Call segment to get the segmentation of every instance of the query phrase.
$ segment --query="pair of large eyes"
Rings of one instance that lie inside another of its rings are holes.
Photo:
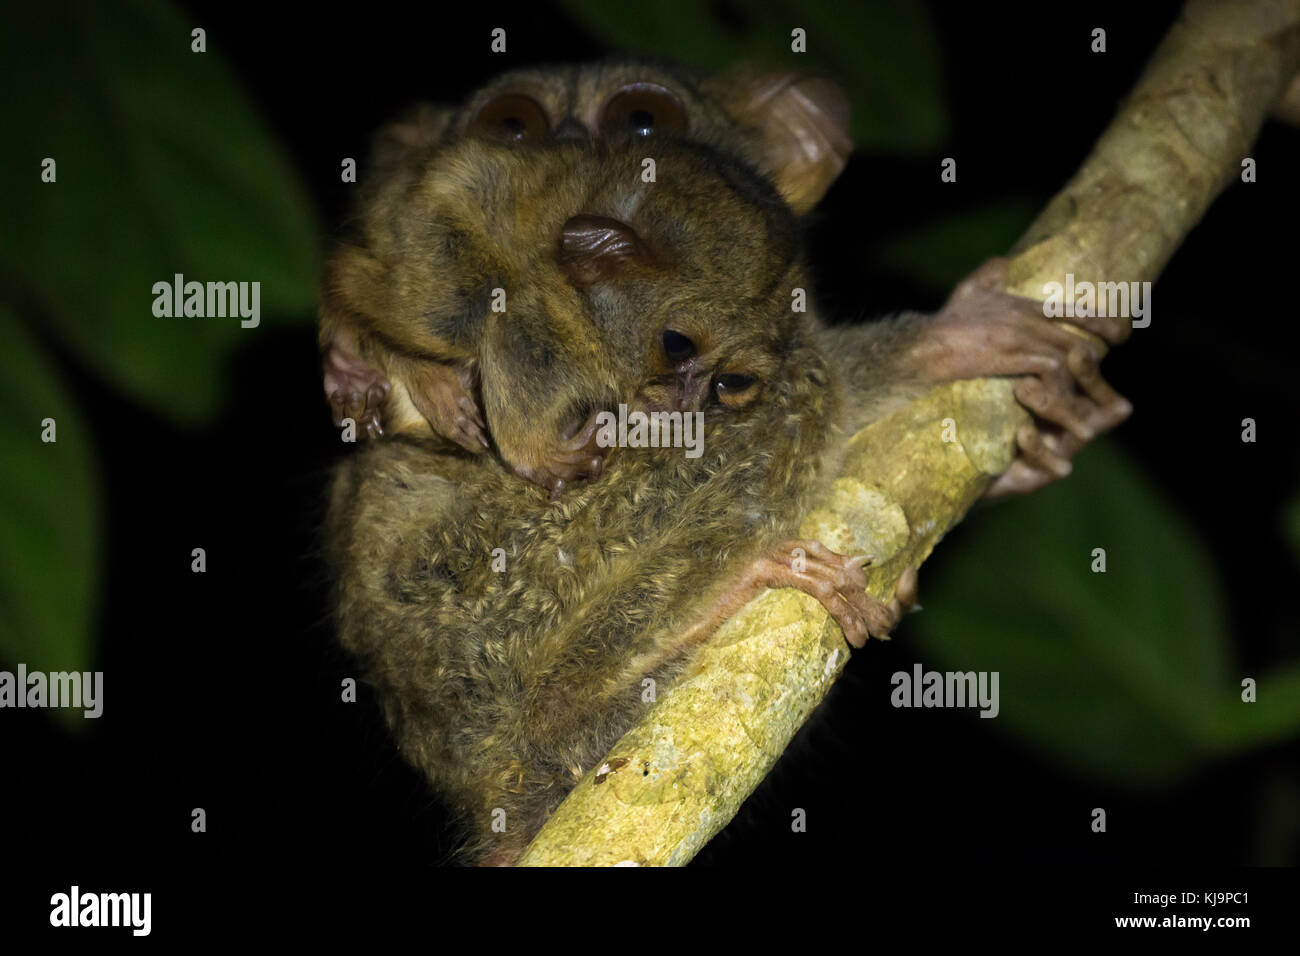
[[[622,88],[609,99],[600,114],[599,131],[606,136],[647,136],[657,133],[680,133],[687,127],[684,107],[672,93],[660,86],[648,83],[637,83]],[[550,131],[551,123],[543,107],[530,96],[520,93],[508,93],[494,98],[480,109],[471,126],[471,132],[511,142],[540,139]]]
[[[719,403],[727,407],[738,408],[748,404],[758,394],[758,380],[756,376],[735,372],[724,372],[715,376],[711,383],[712,397]],[[667,329],[662,333],[661,342],[664,356],[673,366],[680,366],[698,354],[696,344],[687,336],[673,329]]]

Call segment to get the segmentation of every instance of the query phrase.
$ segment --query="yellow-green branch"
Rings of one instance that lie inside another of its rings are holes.
[[[1016,245],[1009,271],[1010,291],[1041,299],[1044,282],[1062,282],[1066,273],[1095,282],[1153,280],[1220,191],[1237,176],[1261,125],[1300,66],[1300,0],[1193,0],[1167,35],[1137,86],[1085,163]],[[586,775],[526,851],[519,865],[683,865],[727,822],[772,766],[845,665],[848,646],[816,600],[791,589],[767,591],[736,614],[638,726],[623,737],[601,766]],[[1006,381],[980,380],[942,387],[853,437],[842,477],[806,520],[801,533],[842,552],[870,552],[878,558],[869,575],[869,591],[879,599],[890,596],[902,571],[921,562],[1012,458],[1014,432],[1024,418]],[[1045,118],[1026,117],[1026,150],[1033,150]],[[941,440],[943,419],[956,421],[958,442]]]

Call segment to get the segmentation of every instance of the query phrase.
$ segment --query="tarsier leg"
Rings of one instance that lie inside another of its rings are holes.
[[[818,541],[791,539],[770,548],[735,575],[702,615],[678,637],[629,663],[628,675],[644,675],[708,638],[737,611],[766,588],[794,587],[817,598],[833,617],[852,646],[863,647],[870,637],[885,639],[904,613],[916,607],[917,569],[909,567],[900,578],[894,598],[887,602],[877,601],[866,594],[865,556],[847,557],[830,550]],[[524,849],[516,838],[503,836],[501,842],[480,859],[479,866],[509,866],[515,863]]]
[[[357,425],[358,433],[365,437],[378,438],[383,434],[380,410],[391,389],[390,383],[376,370],[359,357],[344,341],[336,339],[325,352],[323,358],[324,391],[331,408],[334,424],[342,428],[345,419],[352,419]]]
[[[989,376],[1025,376],[1016,386],[1015,396],[1036,418],[1017,433],[1018,458],[990,489],[989,496],[1032,490],[1070,473],[1072,455],[1086,442],[1123,421],[1132,411],[1131,405],[1102,379],[1098,366],[1100,352],[1090,335],[1114,345],[1124,341],[1132,330],[1128,321],[1096,316],[1080,316],[1065,320],[1049,320],[1044,316],[1042,302],[1005,293],[1006,261],[994,258],[963,282],[926,328],[909,356],[916,375],[934,382]]]
[[[864,556],[848,557],[832,551],[819,542],[810,540],[789,540],[779,544],[754,560],[726,588],[702,619],[692,627],[686,639],[698,642],[710,635],[741,607],[766,588],[794,587],[817,598],[840,626],[848,642],[855,647],[863,647],[871,636],[885,640],[903,613],[915,607],[917,574],[915,569],[908,569],[901,577],[894,597],[888,602],[877,601],[867,594],[863,566],[870,560]],[[803,555],[801,562],[796,559],[801,550]]]

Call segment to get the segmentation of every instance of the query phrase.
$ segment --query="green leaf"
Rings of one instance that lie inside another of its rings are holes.
[[[1274,743],[1292,738],[1300,731],[1300,666],[1292,666],[1258,675],[1241,674],[1234,694],[1225,699],[1213,728],[1218,746],[1227,751]],[[1248,702],[1241,700],[1240,679],[1253,676],[1256,680],[1256,701]]]
[[[991,506],[971,518],[945,549],[941,573],[922,578],[926,611],[915,620],[924,647],[942,669],[1000,671],[1001,713],[995,722],[1066,767],[1119,784],[1145,785],[1170,781],[1221,749],[1229,730],[1222,709],[1240,679],[1229,666],[1220,586],[1202,543],[1188,525],[1109,443],[1102,441],[1082,452],[1071,478],[1028,496]],[[1095,548],[1105,548],[1107,572],[1092,572]]]
[[[21,662],[39,671],[91,670],[91,627],[96,608],[100,509],[90,437],[49,358],[9,312],[0,306],[0,334],[6,346],[0,350],[0,379],[7,414],[0,416],[0,457],[5,461],[0,498],[0,660],[11,667]],[[43,419],[54,418],[57,442],[42,442]],[[79,712],[59,710],[58,714],[79,716]]]
[[[859,148],[898,154],[919,153],[934,149],[946,136],[948,120],[941,87],[938,44],[923,6],[903,0],[882,0],[846,5],[828,0],[807,0],[753,4],[722,4],[700,0],[669,0],[648,4],[611,4],[602,0],[563,0],[563,6],[583,27],[613,48],[650,53],[699,66],[717,68],[745,59],[826,73],[844,87],[853,104],[853,137]],[[797,27],[806,30],[807,54],[791,52],[791,31]]]
[[[309,322],[315,301],[318,233],[304,191],[215,51],[220,38],[208,36],[209,53],[191,53],[191,24],[159,0],[134,0],[110,5],[53,2],[9,9],[0,39],[0,58],[15,81],[0,116],[13,141],[0,155],[0,219],[0,273],[14,295],[39,306],[85,363],[116,387],[182,424],[208,420],[224,395],[229,354],[260,332],[241,328],[239,318],[156,318],[152,285],[179,274],[196,281],[259,281],[262,329],[276,316]],[[41,182],[42,160],[48,156],[57,162],[57,182]]]

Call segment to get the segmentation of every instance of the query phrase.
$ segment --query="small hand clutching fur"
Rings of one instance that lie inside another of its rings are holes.
[[[662,692],[699,643],[763,587],[797,587],[820,599],[855,648],[887,634],[915,597],[915,572],[905,575],[894,601],[877,603],[865,592],[864,555],[839,555],[817,542],[790,539],[810,497],[836,474],[842,439],[939,382],[986,376],[1020,376],[1017,394],[1036,419],[1019,434],[1019,458],[996,491],[1026,491],[1069,472],[1060,436],[1086,441],[1125,418],[1130,408],[1100,377],[1093,337],[1045,320],[1039,303],[1006,295],[998,260],[979,268],[935,315],[907,314],[867,325],[831,327],[792,305],[809,283],[802,258],[801,221],[841,172],[849,152],[847,100],[833,82],[806,74],[741,68],[707,76],[664,64],[620,60],[505,74],[455,109],[420,108],[378,134],[357,215],[329,261],[320,311],[325,390],[336,419],[369,439],[338,468],[326,537],[337,580],[336,612],[341,641],[364,665],[403,754],[464,819],[466,863],[511,864],[572,786],[643,713],[646,678]],[[690,458],[679,448],[604,448],[597,416],[621,405],[646,412],[703,414],[702,454]],[[1078,330],[1113,342],[1124,331],[1105,320],[1076,319]]]

